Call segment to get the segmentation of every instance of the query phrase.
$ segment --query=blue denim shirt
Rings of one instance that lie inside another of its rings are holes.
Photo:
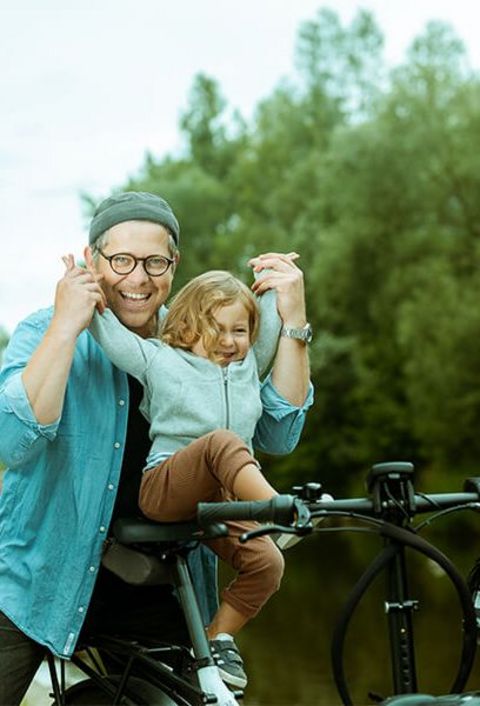
[[[88,331],[79,336],[68,381],[62,414],[58,422],[44,426],[37,422],[30,405],[21,378],[23,369],[43,337],[51,318],[51,308],[32,315],[17,327],[5,352],[3,369],[0,374],[0,457],[7,466],[0,498],[0,608],[23,632],[61,657],[69,657],[73,653],[93,591],[119,482],[126,432],[129,403],[127,376],[112,365]],[[263,385],[262,396],[265,413],[258,424],[255,446],[270,453],[286,453],[296,446],[303,426],[305,414],[313,399],[312,389],[303,408],[294,407],[281,398],[268,379]],[[205,612],[210,612],[216,599],[215,563],[198,556],[193,558],[195,582],[201,584]]]

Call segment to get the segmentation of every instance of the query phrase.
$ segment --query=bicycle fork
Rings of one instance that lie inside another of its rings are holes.
[[[385,604],[390,640],[391,659],[394,693],[399,694],[413,693],[417,691],[417,682],[413,633],[413,611],[418,609],[418,601],[409,599],[405,559],[405,550],[403,546],[387,539],[386,543],[395,545],[397,550],[387,566],[387,598]]]

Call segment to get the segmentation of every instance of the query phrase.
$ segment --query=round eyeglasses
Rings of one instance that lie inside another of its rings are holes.
[[[104,254],[101,250],[97,250],[104,259],[108,260],[111,268],[116,274],[123,275],[127,275],[134,271],[140,261],[146,273],[150,276],[154,277],[162,275],[174,264],[175,260],[162,255],[152,255],[144,258],[140,258],[128,253],[119,253],[108,256]]]

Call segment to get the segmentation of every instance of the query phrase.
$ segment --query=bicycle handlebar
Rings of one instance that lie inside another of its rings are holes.
[[[289,525],[295,520],[297,499],[292,495],[279,495],[267,501],[245,501],[210,503],[199,503],[197,507],[197,520],[200,526],[204,527],[213,523],[231,520],[251,520],[259,522],[272,522],[284,525]]]
[[[424,494],[414,494],[414,505],[416,513],[426,513],[442,509],[446,509],[457,506],[480,502],[480,496],[476,493],[458,492],[460,493]],[[338,499],[308,503],[308,506],[311,512],[326,511],[333,511],[349,513],[358,513],[366,515],[373,515],[375,514],[373,501],[367,498],[355,498],[351,499]],[[393,500],[384,500],[382,504],[382,510],[398,508],[400,503]]]
[[[279,495],[267,501],[246,501],[210,503],[199,503],[197,507],[197,520],[200,526],[204,527],[215,522],[222,522],[230,520],[254,520],[260,522],[272,522],[282,525],[289,525],[294,521],[297,508],[302,505],[308,508],[312,515],[329,514],[334,512],[358,514],[372,517],[376,515],[373,501],[367,498],[335,499],[312,501],[303,500],[291,495]],[[461,492],[457,493],[427,494],[414,494],[414,508],[416,513],[426,513],[454,507],[478,503],[480,508],[480,497],[478,493],[472,492]],[[401,503],[394,500],[384,500],[382,504],[382,510],[398,509]]]

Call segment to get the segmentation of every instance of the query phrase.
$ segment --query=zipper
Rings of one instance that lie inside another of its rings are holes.
[[[229,401],[228,378],[228,365],[227,367],[222,368],[222,372],[224,389],[224,394],[226,414],[225,415],[226,419],[225,420],[225,429],[229,429],[230,422],[229,407]]]

